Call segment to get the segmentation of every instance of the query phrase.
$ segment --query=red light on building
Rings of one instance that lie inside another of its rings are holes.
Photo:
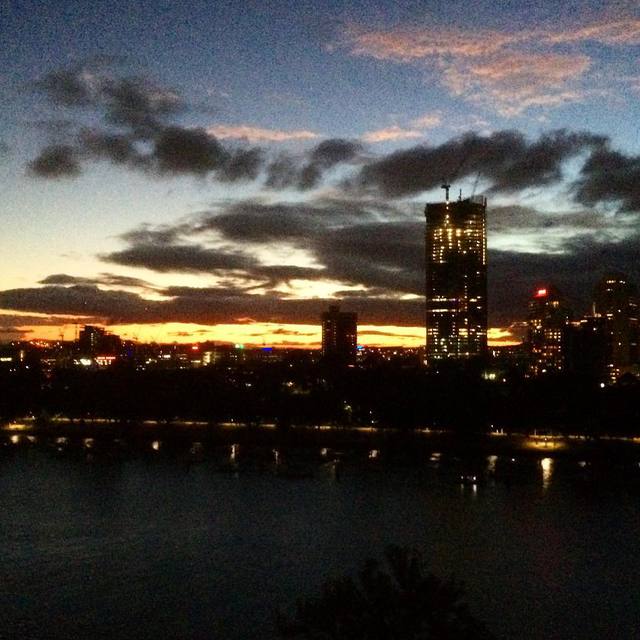
[[[547,289],[545,288],[541,288],[536,291],[535,296],[537,298],[546,297],[548,293]]]

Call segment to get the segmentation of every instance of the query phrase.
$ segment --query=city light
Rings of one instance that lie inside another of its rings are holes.
[[[542,481],[543,489],[547,489],[550,484],[553,471],[553,459],[549,458],[545,458],[540,461],[540,465],[542,470]]]

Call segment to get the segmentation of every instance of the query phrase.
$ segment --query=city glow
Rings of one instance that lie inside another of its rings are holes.
[[[139,342],[178,343],[192,343],[210,341],[221,343],[242,344],[248,348],[269,347],[319,349],[321,341],[321,324],[265,323],[255,323],[204,325],[193,323],[181,323],[109,325],[108,330],[124,339]],[[390,347],[419,348],[425,346],[425,326],[407,326],[360,324],[358,328],[358,342],[361,347]],[[42,340],[57,341],[62,335],[65,340],[73,340],[76,332],[75,325],[41,325],[33,326],[26,325],[18,327],[27,335],[32,336],[32,340],[42,344]],[[489,346],[516,346],[523,340],[508,327],[490,327],[487,334]],[[109,365],[108,356],[102,356],[98,364]],[[93,363],[87,360],[81,364],[89,366]]]

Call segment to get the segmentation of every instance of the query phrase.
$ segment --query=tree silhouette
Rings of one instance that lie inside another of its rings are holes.
[[[385,551],[385,567],[375,560],[367,560],[356,581],[349,576],[326,580],[319,597],[298,600],[294,618],[279,614],[277,622],[281,637],[299,640],[489,640],[493,637],[480,622],[472,616],[462,598],[464,591],[460,583],[452,579],[442,580],[430,573],[425,573],[421,556],[415,551],[395,546],[388,546]]]

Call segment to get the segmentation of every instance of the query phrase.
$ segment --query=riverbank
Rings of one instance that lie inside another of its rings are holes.
[[[219,448],[237,446],[244,449],[275,448],[283,450],[330,450],[334,452],[367,455],[373,450],[376,459],[389,462],[419,463],[428,460],[436,453],[465,458],[494,455],[527,458],[574,458],[578,460],[629,463],[640,461],[640,438],[605,436],[594,438],[581,435],[529,434],[515,433],[485,433],[463,434],[442,430],[404,430],[365,426],[351,426],[343,427],[331,425],[277,427],[273,424],[249,425],[234,422],[214,423],[195,421],[158,422],[150,420],[132,423],[126,423],[99,419],[72,421],[66,419],[36,420],[27,418],[4,424],[0,429],[0,443],[6,446],[22,444],[67,446],[91,448],[96,452],[115,448],[132,452],[153,451],[160,441],[165,452],[181,453],[196,448],[204,454]]]

